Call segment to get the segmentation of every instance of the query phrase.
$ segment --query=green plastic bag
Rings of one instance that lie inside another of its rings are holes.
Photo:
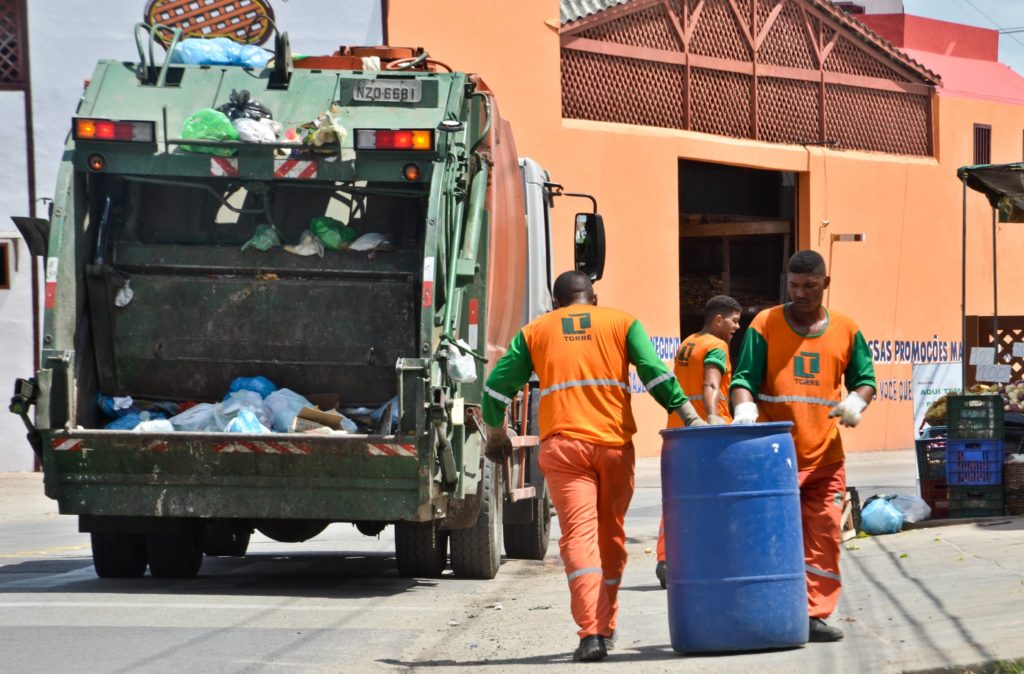
[[[241,250],[243,251],[251,247],[261,251],[265,251],[273,247],[277,247],[281,246],[281,241],[275,229],[271,226],[267,224],[259,224],[256,228],[252,237],[242,246]]]
[[[310,222],[309,228],[324,244],[326,248],[334,250],[345,250],[357,237],[356,231],[336,219],[325,216],[314,217]]]
[[[183,127],[182,138],[187,139],[222,141],[238,141],[240,138],[238,133],[227,116],[223,113],[213,109],[207,108],[197,112],[187,119]],[[192,152],[212,154],[222,156],[233,156],[237,153],[237,148],[230,148],[181,145],[182,149]]]

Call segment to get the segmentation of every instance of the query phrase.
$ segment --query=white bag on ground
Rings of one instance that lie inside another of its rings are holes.
[[[312,403],[301,395],[287,388],[282,388],[268,395],[264,401],[271,409],[273,415],[271,428],[274,432],[288,433],[292,421],[303,407],[313,407]]]
[[[199,432],[218,430],[215,426],[214,417],[214,409],[215,405],[210,403],[199,403],[175,416],[169,420],[176,431]]]
[[[903,513],[905,523],[913,523],[923,521],[929,519],[931,514],[931,509],[927,502],[923,499],[917,496],[910,496],[898,495],[891,500],[892,505]]]

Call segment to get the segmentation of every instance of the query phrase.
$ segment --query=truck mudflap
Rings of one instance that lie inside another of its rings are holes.
[[[413,438],[388,435],[239,434],[180,432],[160,434],[101,430],[76,430],[49,434],[45,441],[46,493],[57,501],[61,514],[184,517],[324,519],[338,521],[417,519],[417,512],[433,497],[428,443],[422,453]]]

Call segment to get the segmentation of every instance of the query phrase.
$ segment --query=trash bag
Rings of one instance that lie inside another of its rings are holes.
[[[370,418],[375,428],[379,425],[381,418],[389,406],[391,410],[391,424],[388,431],[392,432],[397,428],[399,421],[398,399],[396,395],[390,400],[379,407],[371,413]]]
[[[256,226],[254,234],[249,240],[245,242],[241,248],[242,251],[252,248],[261,251],[266,251],[274,247],[280,247],[281,243],[280,238],[273,227],[267,224],[261,224]]]
[[[236,141],[241,140],[238,133],[227,116],[216,110],[207,108],[198,111],[186,120],[182,133],[182,138],[187,139],[219,141]],[[182,149],[189,152],[212,154],[222,156],[233,156],[236,152],[236,148],[181,145]]]
[[[132,410],[126,414],[112,421],[103,427],[108,430],[134,430],[140,423],[156,419],[166,419],[165,414],[143,411]]]
[[[456,345],[448,344],[447,373],[452,380],[457,383],[471,383],[477,379],[476,359],[468,352],[463,353]],[[467,349],[469,348],[467,344],[461,340],[459,340],[460,345]]]
[[[377,233],[368,233],[361,236],[349,245],[349,250],[358,251],[388,251],[393,249],[393,245],[386,235]]]
[[[263,119],[274,119],[271,111],[259,101],[252,99],[249,91],[244,89],[240,90],[233,89],[229,96],[229,101],[217,107],[216,110],[222,112],[232,121],[239,120],[244,118],[256,121]]]
[[[229,423],[244,410],[252,412],[263,426],[268,427],[272,425],[273,413],[271,409],[265,402],[261,394],[255,391],[242,389],[230,393],[227,398],[214,406],[213,415],[215,430],[225,430]]]
[[[101,393],[97,393],[97,404],[102,414],[111,418],[121,417],[129,413],[133,407],[133,400],[131,396],[117,397],[109,396]]]
[[[892,505],[902,513],[904,523],[915,523],[929,519],[931,515],[931,508],[925,500],[917,496],[909,496],[899,495],[891,500]]]
[[[278,389],[275,384],[265,377],[259,375],[252,377],[238,377],[232,380],[229,386],[228,395],[235,392],[244,390],[253,391],[260,394],[263,399]]]
[[[276,143],[278,139],[275,131],[272,125],[276,123],[271,120],[267,123],[247,118],[242,118],[231,121],[238,134],[241,141],[253,143]]]
[[[248,409],[241,409],[237,415],[228,422],[224,429],[225,432],[234,433],[267,434],[272,432],[264,425],[263,425],[254,412]]]
[[[267,51],[255,45],[244,45],[224,36],[213,38],[186,38],[177,45],[171,55],[170,62],[191,65],[231,65],[255,68],[265,68],[271,57]]]
[[[217,430],[214,420],[214,404],[208,403],[200,403],[193,406],[173,417],[169,420],[177,431],[202,432]]]
[[[879,497],[869,501],[861,512],[861,529],[865,532],[872,535],[890,534],[899,532],[902,528],[904,517],[903,513],[892,504],[891,497]]]
[[[287,388],[282,388],[271,393],[265,398],[265,402],[271,409],[273,416],[271,429],[276,432],[288,432],[292,421],[303,407],[312,407],[311,403],[303,396]]]
[[[163,418],[159,418],[140,422],[132,431],[136,432],[167,433],[174,432],[175,428],[169,419]]]
[[[310,222],[309,228],[324,244],[326,248],[334,250],[345,250],[356,238],[356,231],[336,219],[326,216],[314,217]]]
[[[296,246],[286,245],[283,247],[285,251],[302,256],[318,255],[323,258],[325,250],[323,242],[312,231],[307,229],[301,233],[299,242]]]

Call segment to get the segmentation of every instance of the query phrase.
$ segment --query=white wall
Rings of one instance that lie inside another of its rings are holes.
[[[852,0],[866,9],[865,12],[869,14],[898,14],[904,12],[903,4],[902,0]]]
[[[138,60],[132,26],[143,18],[145,0],[96,0],[88,3],[63,0],[32,0],[27,2],[35,137],[36,189],[38,198],[51,197],[66,136],[86,79],[91,77],[96,61],[101,59]],[[11,289],[0,293],[0,471],[32,470],[33,456],[27,443],[21,420],[5,411],[15,377],[32,375],[31,285],[27,250],[20,241],[20,268]],[[380,0],[277,0],[272,2],[278,29],[288,32],[294,53],[329,54],[342,45],[377,45],[382,41]],[[11,236],[15,230],[9,216],[28,215],[24,118],[21,93],[0,92],[0,143],[7,161],[0,164],[0,236]],[[45,216],[46,208],[38,207],[36,215]]]

